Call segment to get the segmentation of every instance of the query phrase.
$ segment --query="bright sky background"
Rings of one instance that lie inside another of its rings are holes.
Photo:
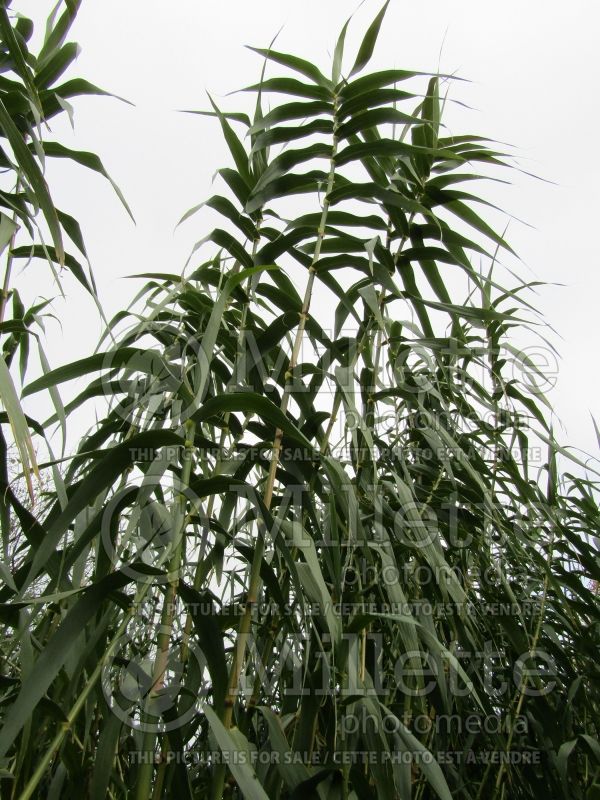
[[[180,271],[194,242],[211,230],[212,222],[200,213],[174,233],[175,223],[187,209],[212,195],[211,175],[230,161],[215,120],[176,113],[177,108],[207,108],[206,89],[224,109],[250,109],[249,97],[224,95],[258,79],[262,61],[243,45],[265,47],[283,25],[276,47],[316,62],[326,71],[339,29],[358,4],[346,0],[258,1],[225,0],[217,4],[191,0],[85,0],[71,34],[83,51],[69,74],[81,76],[135,103],[135,108],[104,97],[76,100],[75,134],[62,122],[52,128],[57,139],[72,147],[97,152],[129,201],[138,224],[133,225],[109,187],[99,176],[61,161],[48,175],[55,203],[80,219],[107,316],[127,305],[139,285],[123,276],[148,271]],[[558,438],[598,454],[589,411],[600,421],[597,345],[598,341],[600,283],[598,257],[590,243],[598,229],[600,178],[594,131],[600,119],[598,100],[600,11],[592,0],[484,3],[479,0],[431,0],[424,4],[392,0],[371,67],[455,72],[472,82],[454,85],[453,95],[475,110],[454,106],[450,119],[455,133],[479,133],[516,146],[522,167],[555,182],[556,186],[513,173],[514,186],[507,191],[486,183],[484,195],[534,227],[511,222],[508,237],[522,259],[521,276],[564,285],[541,288],[537,304],[559,335],[553,338],[563,358],[557,387],[550,396],[567,430]],[[48,325],[48,355],[53,367],[92,353],[101,328],[94,306],[73,280],[66,280],[67,302],[57,299],[53,307],[63,326]],[[367,0],[358,11],[347,38],[347,52],[353,56],[359,40],[381,3]],[[41,22],[53,4],[45,0],[15,0],[11,7]],[[29,288],[32,294],[57,294],[42,278]]]

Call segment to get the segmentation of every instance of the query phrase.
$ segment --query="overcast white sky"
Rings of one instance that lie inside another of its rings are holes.
[[[135,228],[102,178],[62,163],[48,175],[57,205],[76,215],[82,224],[103,303],[109,315],[126,305],[137,285],[123,276],[144,271],[180,271],[193,243],[208,233],[210,223],[200,215],[173,234],[174,225],[186,210],[211,195],[211,174],[229,161],[216,124],[209,119],[176,113],[177,108],[206,108],[206,89],[226,108],[243,107],[250,99],[224,95],[257,79],[262,62],[243,45],[265,46],[283,25],[276,47],[302,56],[327,68],[339,28],[358,3],[345,0],[304,0],[299,3],[270,0],[205,2],[198,0],[85,0],[71,35],[83,50],[72,72],[136,103],[134,108],[103,97],[76,101],[76,131],[56,124],[55,137],[75,148],[96,151],[127,197],[138,223]],[[426,4],[391,0],[372,67],[437,70],[451,71],[473,81],[454,88],[453,95],[476,110],[455,107],[450,114],[453,132],[482,134],[515,145],[523,167],[559,184],[554,186],[513,173],[514,186],[504,192],[489,183],[486,196],[535,228],[511,223],[508,236],[523,262],[522,277],[566,284],[540,290],[538,306],[563,339],[554,338],[563,358],[557,387],[551,396],[568,432],[559,438],[598,454],[589,410],[600,420],[597,346],[599,325],[600,267],[593,243],[598,230],[599,162],[596,151],[599,62],[598,47],[600,12],[593,0],[497,2],[430,0]],[[69,300],[54,303],[63,328],[50,324],[48,353],[53,367],[91,353],[101,328],[94,307],[73,282],[66,281]],[[355,50],[357,41],[382,3],[366,0],[357,14],[347,40],[348,53]],[[40,21],[54,3],[44,0],[14,0],[12,8]],[[41,281],[29,288],[39,294],[53,291]]]

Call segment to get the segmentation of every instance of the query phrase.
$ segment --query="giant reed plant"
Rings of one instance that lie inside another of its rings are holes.
[[[46,518],[27,527],[21,560],[2,592],[5,720],[0,736],[4,797],[183,798],[580,798],[596,796],[600,762],[598,677],[597,486],[579,463],[563,475],[558,466],[570,456],[555,442],[535,365],[510,342],[515,327],[535,325],[527,284],[501,265],[513,256],[508,243],[475,211],[482,199],[458,187],[507,174],[509,163],[489,139],[446,135],[441,116],[453,79],[401,70],[366,71],[386,12],[383,6],[350,63],[344,56],[345,25],[329,71],[272,48],[257,51],[263,62],[253,116],[211,108],[231,152],[231,164],[219,171],[222,190],[186,216],[209,206],[223,222],[199,241],[184,272],[152,273],[130,308],[113,319],[98,353],[49,373],[26,387],[27,395],[91,374],[91,382],[65,406],[66,412],[108,397],[108,411],[83,439],[65,471],[66,499],[57,498]]]
[[[80,226],[74,217],[55,206],[45,177],[47,158],[69,159],[98,172],[110,180],[98,156],[88,152],[71,150],[58,141],[51,141],[51,120],[64,114],[73,122],[72,100],[78,96],[108,94],[83,78],[62,79],[80,52],[77,43],[66,41],[80,5],[80,0],[61,0],[55,6],[46,23],[42,44],[36,54],[29,48],[35,30],[33,21],[10,9],[11,2],[0,2],[0,252],[2,259],[2,286],[0,298],[0,333],[3,341],[0,362],[0,398],[4,410],[0,416],[1,425],[8,424],[19,452],[25,478],[32,501],[34,497],[33,472],[39,476],[31,430],[46,440],[46,431],[23,413],[11,367],[16,362],[22,382],[30,365],[32,344],[39,350],[39,367],[46,371],[49,367],[43,349],[43,317],[51,314],[50,299],[36,299],[28,309],[24,304],[23,287],[30,273],[39,267],[39,260],[46,261],[53,274],[58,291],[64,296],[60,277],[67,269],[99,303]],[[50,396],[59,416],[64,447],[66,421],[59,394],[51,390]],[[6,559],[10,527],[10,512],[6,507],[2,514],[2,532]],[[7,471],[3,465],[1,478],[4,492],[9,491]],[[0,431],[0,452],[5,453],[5,438]],[[65,250],[65,239],[75,250],[76,256]]]

